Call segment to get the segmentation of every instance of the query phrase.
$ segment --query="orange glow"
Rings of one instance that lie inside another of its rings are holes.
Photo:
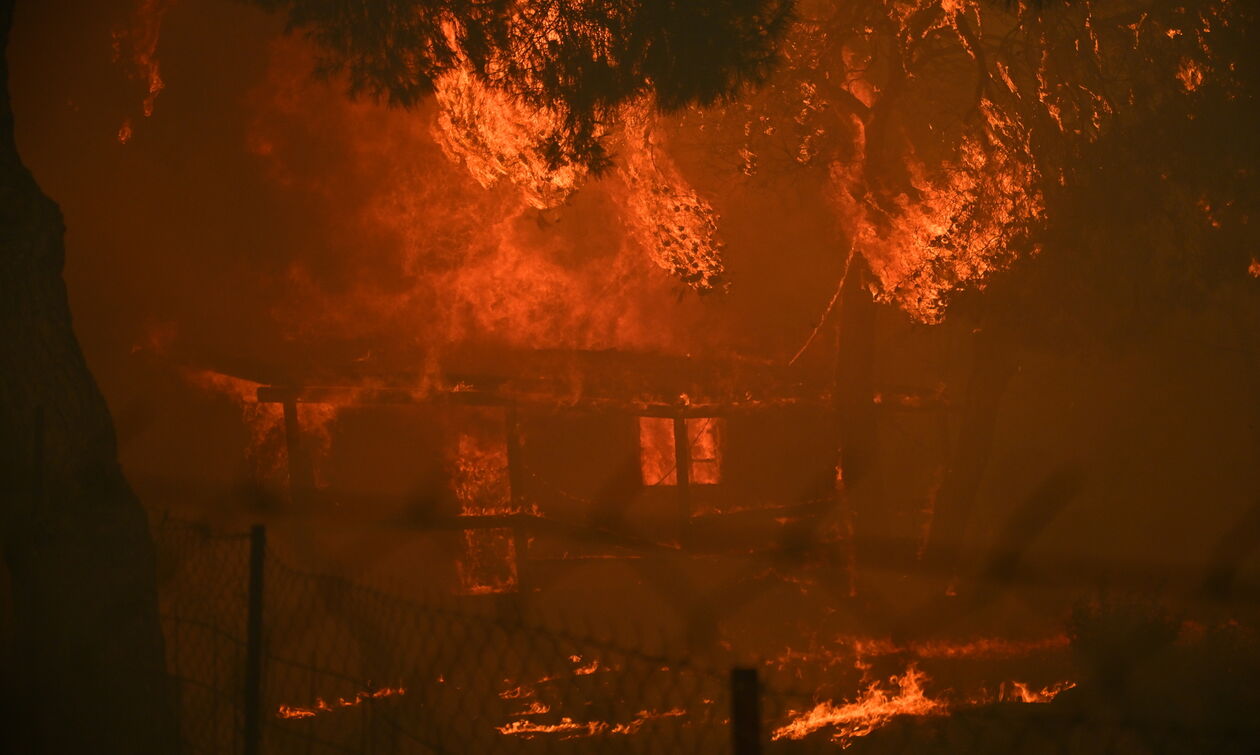
[[[676,451],[674,429],[674,419],[666,417],[639,417],[641,476],[643,484],[649,486],[672,486],[678,484]],[[721,482],[721,432],[723,424],[721,418],[685,418],[685,424],[689,447],[689,479],[691,484],[717,484]]]
[[[724,422],[719,418],[688,418],[686,422],[686,431],[690,444],[690,480],[692,484],[717,484],[721,482],[721,430]]]
[[[260,384],[210,370],[185,369],[182,374],[190,384],[208,393],[224,396],[238,406],[243,422],[251,434],[244,453],[258,480],[287,486],[288,458],[283,407],[276,403],[260,403],[257,399],[257,390]],[[325,486],[321,462],[327,458],[332,446],[332,427],[337,417],[339,407],[331,404],[300,403],[297,407],[297,416],[303,448],[312,465],[317,489]]]
[[[1004,267],[1011,257],[1011,246],[1026,229],[1041,218],[1045,207],[1040,193],[1036,188],[1037,172],[1026,155],[967,136],[960,145],[957,158],[932,170],[911,154],[906,165],[915,197],[903,193],[891,200],[892,215],[855,192],[863,179],[859,168],[841,163],[833,167],[832,175],[841,212],[851,220],[857,248],[863,253],[878,281],[880,298],[894,302],[923,322],[937,322],[943,317],[949,292],[966,285],[981,285],[990,274]],[[1000,116],[992,110],[989,115],[998,123]]]
[[[262,404],[257,401],[257,390],[260,384],[209,370],[186,370],[183,375],[189,383],[208,393],[224,396],[237,405],[244,423],[251,433],[246,449],[246,456],[260,479],[274,479],[283,477],[287,455],[284,439],[284,421],[282,405],[276,404]]]
[[[631,735],[637,733],[648,721],[685,716],[687,711],[679,708],[674,708],[659,712],[640,710],[631,721],[620,723],[611,723],[603,721],[586,721],[580,722],[568,717],[562,717],[558,722],[550,724],[534,722],[523,718],[495,728],[503,735],[517,736],[523,739],[532,739],[543,734],[559,734],[561,739],[607,735]]]
[[[804,666],[828,667],[853,665],[860,669],[870,668],[869,659],[907,654],[923,659],[1004,659],[1064,649],[1070,644],[1066,634],[1056,634],[1034,639],[1016,640],[997,637],[983,637],[967,640],[929,640],[900,644],[887,637],[869,637],[841,636],[826,644],[810,646],[804,649],[789,649],[774,659],[774,665],[781,671]]]
[[[625,125],[625,154],[621,172],[628,190],[626,200],[626,223],[631,234],[659,267],[668,271],[693,288],[701,292],[724,289],[722,253],[724,246],[717,229],[719,214],[687,182],[663,148],[663,139],[647,102],[626,110]]]
[[[357,706],[366,701],[402,695],[406,694],[406,688],[400,687],[388,687],[374,690],[357,692],[353,698],[339,698],[334,701],[327,701],[318,697],[314,705],[307,707],[280,705],[275,716],[282,719],[300,719],[313,718],[319,715]]]
[[[439,108],[435,135],[447,157],[464,166],[481,186],[488,188],[505,179],[519,189],[526,204],[538,210],[560,206],[586,181],[588,169],[574,164],[550,165],[539,149],[539,139],[558,129],[563,113],[527,104],[521,98],[484,84],[467,63],[438,80],[435,98]],[[722,243],[717,234],[718,213],[690,187],[664,149],[650,103],[643,100],[623,109],[621,134],[625,154],[618,171],[628,189],[623,208],[626,227],[651,260],[700,292],[723,288]],[[528,55],[540,28],[554,35],[554,7],[524,5],[517,9],[518,22],[512,28],[523,55]],[[447,32],[454,39],[454,28]]]
[[[1203,84],[1205,77],[1205,70],[1203,65],[1199,62],[1187,57],[1182,59],[1176,75],[1183,88],[1186,92],[1192,92],[1196,90]]]
[[[125,58],[130,66],[132,76],[141,80],[146,89],[142,104],[142,115],[147,118],[153,115],[156,98],[165,87],[161,74],[157,51],[163,18],[175,0],[139,0],[128,27],[113,30],[113,47],[115,63]],[[119,142],[125,144],[130,140],[133,134],[131,119],[127,118],[117,134]]]
[[[673,419],[657,417],[639,417],[641,473],[643,485],[677,485],[677,478]]]
[[[440,359],[438,346],[473,341],[523,348],[614,349],[678,353],[688,351],[693,324],[703,312],[696,301],[677,302],[677,282],[659,270],[641,242],[621,230],[632,213],[618,202],[628,189],[616,178],[585,185],[580,197],[570,194],[564,169],[549,173],[532,157],[484,143],[489,134],[460,132],[460,124],[482,130],[513,122],[508,111],[493,111],[464,124],[459,109],[503,105],[498,95],[443,78],[438,96],[417,111],[396,110],[346,98],[336,85],[311,79],[315,56],[309,42],[286,36],[271,43],[267,78],[250,94],[254,113],[246,145],[276,192],[292,201],[309,203],[321,220],[325,247],[291,262],[275,312],[286,334],[298,338],[344,339],[429,348],[432,359]],[[314,167],[301,151],[308,142],[326,146],[327,160]],[[674,317],[663,323],[660,306],[670,303]]]
[[[923,658],[1003,658],[1020,656],[1035,652],[1066,648],[1070,640],[1064,633],[1033,640],[1010,640],[1002,638],[984,638],[963,642],[931,641],[911,644],[910,649],[917,656]]]
[[[463,165],[481,186],[489,188],[501,180],[507,180],[518,188],[527,204],[538,209],[557,207],[585,180],[586,169],[568,164],[552,169],[537,149],[537,138],[558,125],[556,114],[528,106],[504,92],[486,87],[466,66],[441,77],[437,84],[435,98],[440,109],[434,134],[446,155],[453,161]]]
[[[471,516],[513,513],[507,462],[506,444],[501,434],[460,432],[456,453],[452,466],[451,487],[461,507],[461,514]],[[466,594],[481,595],[511,592],[517,588],[516,549],[512,531],[506,528],[470,529],[462,531],[463,549],[457,567],[461,591]]]
[[[578,655],[574,655],[569,658],[575,664],[580,664],[574,670],[574,674],[579,676],[592,674],[604,667],[599,663],[598,659],[592,659],[588,664],[582,664],[582,657]]]
[[[1033,703],[1048,703],[1054,700],[1060,693],[1076,686],[1075,682],[1063,681],[1038,689],[1034,689],[1021,682],[1012,682],[1008,685],[1003,685],[1003,691],[1001,699],[1014,702]]]

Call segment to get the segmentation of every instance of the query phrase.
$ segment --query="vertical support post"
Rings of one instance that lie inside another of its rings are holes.
[[[525,504],[525,497],[523,491],[523,471],[521,463],[521,442],[518,413],[516,403],[511,403],[505,409],[505,436],[510,502],[514,515],[522,515]],[[518,592],[523,598],[529,591],[528,571],[528,553],[529,531],[524,525],[518,522],[513,528],[513,546],[515,554]]]
[[[760,730],[761,726],[760,705],[760,692],[757,672],[756,668],[733,668],[731,674],[731,727],[733,751],[734,755],[760,755],[761,750]]]
[[[298,407],[296,395],[291,395],[283,401],[287,457],[291,498],[294,504],[305,505],[311,501],[314,488],[314,475],[312,466],[303,443],[298,415]]]
[[[680,532],[684,541],[688,533],[688,527],[691,514],[690,503],[690,441],[688,434],[686,418],[680,415],[673,418],[674,443],[675,451],[675,465],[679,513]]]
[[[244,695],[243,748],[244,755],[258,755],[261,748],[261,729],[262,699],[261,692],[263,657],[262,649],[264,568],[265,564],[266,534],[264,525],[253,525],[250,534],[250,550],[247,621],[246,634],[246,658]]]

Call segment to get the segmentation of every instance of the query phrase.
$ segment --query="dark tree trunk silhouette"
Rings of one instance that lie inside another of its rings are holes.
[[[4,660],[5,723],[0,750],[26,753],[171,753],[177,750],[172,700],[166,679],[155,586],[154,552],[145,514],[120,471],[111,417],[74,337],[65,286],[61,276],[64,254],[62,217],[56,204],[43,194],[17,153],[6,56],[0,64],[0,363],[0,488],[3,492],[2,546],[9,579],[12,623]],[[0,0],[0,44],[6,54],[15,0]]]

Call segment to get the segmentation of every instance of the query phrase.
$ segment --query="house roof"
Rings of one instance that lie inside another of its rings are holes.
[[[407,403],[448,403],[482,405],[512,405],[631,412],[639,414],[708,416],[712,414],[773,408],[829,406],[832,376],[785,365],[739,358],[719,360],[618,351],[545,350],[494,351],[468,348],[437,355],[427,354],[403,366],[387,369],[380,359],[355,360],[336,369],[326,363],[312,368],[268,374],[255,370],[250,374],[229,373],[264,384],[258,393],[260,401],[356,404]]]

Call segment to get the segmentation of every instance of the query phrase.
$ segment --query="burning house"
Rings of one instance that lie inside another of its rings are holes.
[[[257,381],[256,401],[283,407],[287,481],[294,511],[299,517],[336,505],[370,519],[388,510],[417,530],[458,530],[461,553],[446,571],[458,591],[469,593],[531,592],[554,580],[555,570],[620,559],[695,557],[745,554],[779,548],[795,528],[827,522],[835,542],[841,524],[836,501],[836,426],[831,375],[730,359],[722,362],[620,353],[542,350],[451,360],[462,368],[428,376],[398,374],[385,379],[360,372],[319,372],[304,380]],[[299,418],[321,405],[334,407],[338,417],[321,452]],[[402,445],[385,453],[354,451],[356,442],[375,448]]]

